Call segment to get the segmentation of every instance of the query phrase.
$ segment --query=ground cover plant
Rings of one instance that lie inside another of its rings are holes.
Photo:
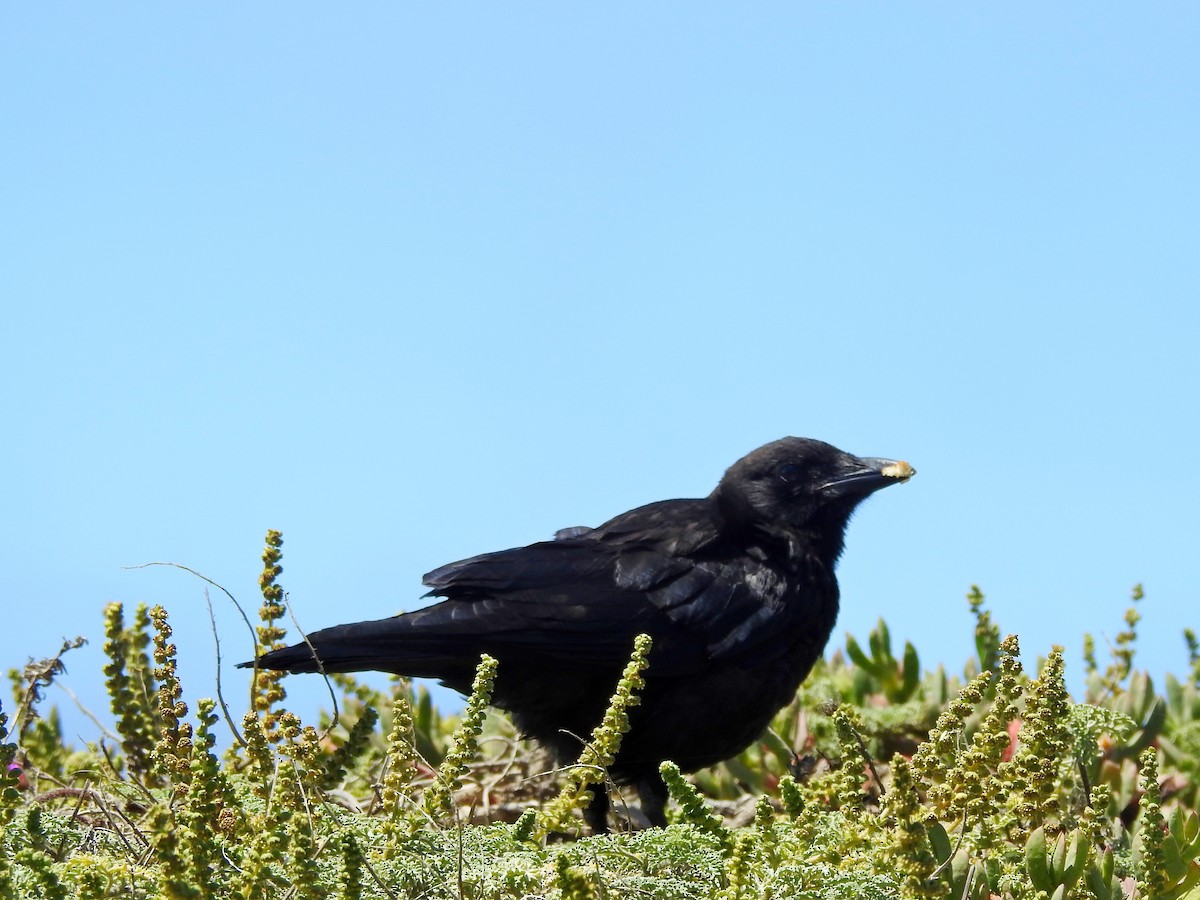
[[[497,664],[482,658],[465,711],[448,717],[403,679],[381,692],[342,675],[331,679],[337,711],[308,724],[286,710],[285,678],[258,671],[244,714],[225,698],[191,700],[178,678],[167,610],[111,604],[103,611],[113,731],[80,748],[69,745],[43,696],[71,649],[12,673],[13,696],[0,713],[0,897],[93,898],[924,898],[1200,898],[1200,821],[1196,813],[1200,758],[1200,641],[1185,631],[1188,671],[1157,688],[1136,663],[1140,588],[1103,665],[1085,634],[1086,691],[1079,703],[1067,695],[1060,648],[1026,673],[1015,636],[1004,637],[977,588],[967,596],[975,632],[969,659],[961,671],[924,670],[910,644],[897,653],[885,623],[820,663],[759,743],[731,761],[687,779],[668,760],[661,769],[673,800],[668,829],[640,829],[633,810],[628,830],[587,837],[579,813],[604,781],[641,681],[650,644],[639,640],[605,718],[591,735],[579,764],[559,772],[517,737],[504,717],[486,709]],[[283,643],[282,537],[270,531],[266,543],[257,639],[266,647]]]

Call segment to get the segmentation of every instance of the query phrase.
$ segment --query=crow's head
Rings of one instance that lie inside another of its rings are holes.
[[[788,437],[761,447],[741,459],[728,469],[713,495],[727,523],[736,528],[764,529],[781,528],[810,532],[835,532],[839,549],[841,535],[856,505],[869,494],[881,488],[908,480],[916,472],[908,463],[886,459],[857,457],[818,440]]]

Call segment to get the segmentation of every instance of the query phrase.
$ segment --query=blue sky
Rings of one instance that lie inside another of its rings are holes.
[[[173,617],[188,697],[213,695],[216,669],[202,583],[176,570],[122,568],[159,559],[187,564],[226,586],[253,610],[263,532],[278,527],[286,536],[283,584],[308,629],[418,607],[421,573],[457,558],[531,542],[659,498],[705,495],[738,456],[784,434],[818,437],[860,454],[907,458],[920,476],[871,499],[852,523],[842,568],[843,610],[838,630],[863,637],[880,615],[931,664],[961,665],[972,648],[964,592],[980,583],[1003,629],[1021,634],[1028,664],[1061,642],[1077,678],[1082,631],[1114,636],[1134,582],[1146,583],[1141,659],[1156,673],[1186,669],[1182,626],[1200,627],[1197,610],[1200,480],[1197,388],[1200,87],[1195,61],[1200,15],[1191,4],[849,4],[459,5],[191,5],[12,6],[0,31],[1,295],[5,489],[0,511],[0,665],[53,653],[63,635],[92,638],[69,658],[67,686],[103,714],[101,608],[108,601],[164,603]],[[215,596],[226,692],[237,702],[251,645],[233,607]],[[297,706],[321,702],[321,685],[292,680]]]

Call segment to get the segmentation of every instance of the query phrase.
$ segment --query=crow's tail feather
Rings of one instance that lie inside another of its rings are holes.
[[[366,671],[381,671],[400,675],[444,678],[448,672],[475,668],[481,652],[478,639],[468,634],[426,633],[426,629],[414,628],[411,616],[398,616],[328,628],[310,633],[304,642],[266,652],[255,661],[240,663],[239,668],[255,667],[299,673],[344,673]]]

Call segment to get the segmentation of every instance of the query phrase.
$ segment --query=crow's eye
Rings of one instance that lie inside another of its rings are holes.
[[[779,466],[776,470],[776,475],[781,479],[789,483],[794,481],[800,476],[802,471],[800,466],[793,463],[787,463]]]

